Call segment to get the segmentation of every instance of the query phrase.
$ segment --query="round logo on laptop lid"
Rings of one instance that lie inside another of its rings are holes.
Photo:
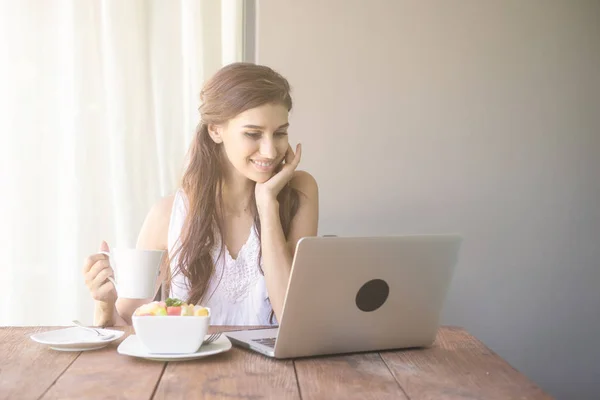
[[[389,286],[384,280],[378,279],[374,279],[365,283],[358,291],[356,297],[356,304],[359,309],[366,312],[375,311],[383,305],[387,299],[389,294]]]

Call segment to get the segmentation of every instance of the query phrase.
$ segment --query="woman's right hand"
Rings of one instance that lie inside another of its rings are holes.
[[[108,279],[108,277],[113,277],[114,273],[110,265],[108,257],[100,252],[87,257],[84,263],[83,272],[85,283],[93,299],[110,305],[115,305],[117,298],[117,293],[115,287]],[[102,242],[100,250],[109,252],[109,248],[106,242]]]

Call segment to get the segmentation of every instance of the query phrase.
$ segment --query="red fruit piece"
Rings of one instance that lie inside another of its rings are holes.
[[[167,315],[176,316],[180,316],[181,314],[181,306],[175,306],[173,307],[167,307]]]

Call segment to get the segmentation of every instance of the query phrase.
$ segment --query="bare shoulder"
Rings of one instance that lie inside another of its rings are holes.
[[[168,231],[175,194],[160,199],[154,204],[148,213],[143,224],[138,238],[137,247],[145,249],[160,249],[165,250],[168,246]]]
[[[288,238],[288,249],[290,254],[294,254],[297,243],[302,237],[311,236],[316,236],[318,232],[319,208],[318,187],[315,178],[309,173],[305,171],[296,171],[289,184],[300,193],[299,199],[300,205],[292,221]]]
[[[172,208],[175,197],[175,195],[170,195],[160,199],[155,203],[151,209],[149,214],[151,214],[160,219],[165,219],[169,220],[170,218]]]
[[[308,197],[311,198],[318,196],[318,187],[317,183],[315,179],[308,171],[295,171],[290,183],[291,186]]]

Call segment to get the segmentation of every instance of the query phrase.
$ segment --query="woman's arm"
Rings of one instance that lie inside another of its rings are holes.
[[[144,222],[138,237],[136,248],[140,249],[155,250],[168,250],[168,231],[174,196],[170,196],[162,199],[154,205],[148,214]],[[146,299],[133,299],[117,298],[117,302],[113,305],[97,302],[95,312],[95,325],[100,326],[119,326],[131,324],[131,316],[136,309],[143,304],[153,301],[154,298]],[[156,283],[155,296],[160,289],[163,282],[165,282],[169,272],[168,258],[166,254],[160,267],[160,273]]]
[[[300,204],[298,210],[291,223],[290,230],[287,241],[284,236],[279,215],[279,204],[276,199],[264,202],[259,210],[259,215],[261,223],[261,245],[266,285],[273,310],[278,321],[281,321],[281,314],[290,276],[293,256],[297,242],[303,237],[316,236],[318,229],[318,187],[316,181],[309,173],[297,170],[289,184],[300,192]]]

